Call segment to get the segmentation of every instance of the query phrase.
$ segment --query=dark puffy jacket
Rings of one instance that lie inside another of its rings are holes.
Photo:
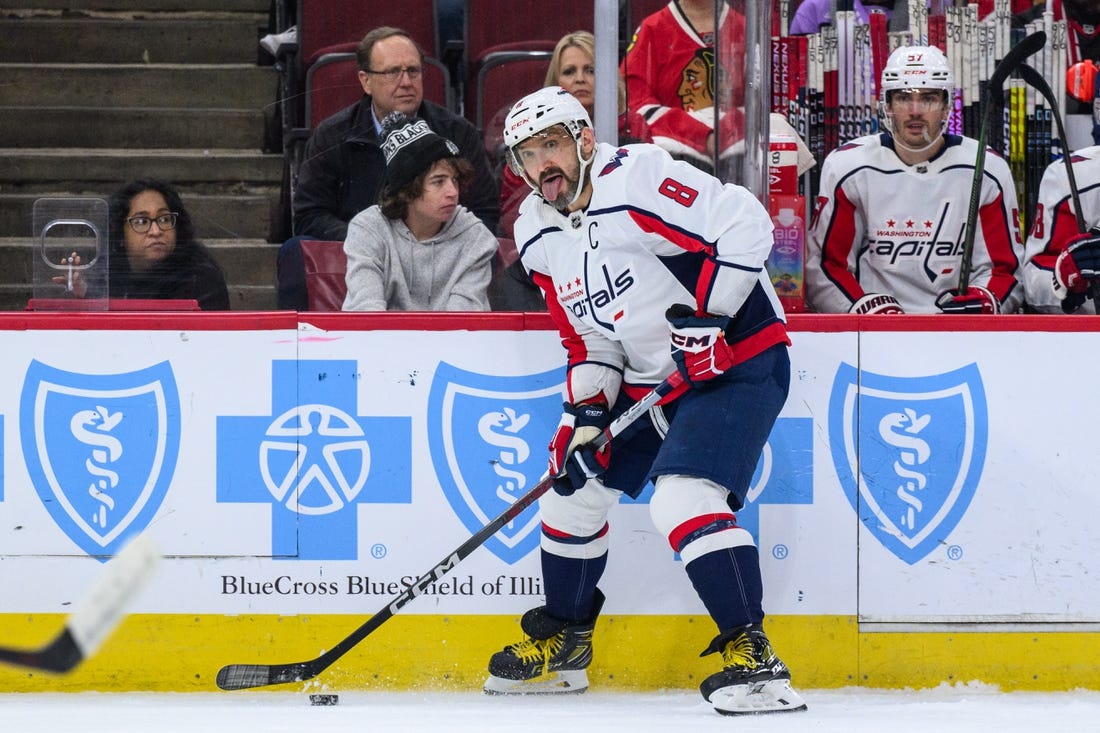
[[[307,143],[299,172],[293,203],[294,234],[326,240],[345,240],[348,223],[355,215],[377,202],[385,161],[371,116],[371,98],[364,95],[359,102],[340,111],[320,123]],[[424,100],[416,113],[435,132],[453,141],[474,168],[474,176],[467,190],[462,193],[461,202],[495,234],[499,217],[499,189],[491,170],[481,136],[472,124],[434,103]]]

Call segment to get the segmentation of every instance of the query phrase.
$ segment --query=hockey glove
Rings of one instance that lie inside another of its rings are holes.
[[[692,387],[698,387],[725,372],[733,363],[733,349],[725,339],[724,332],[731,319],[727,316],[697,315],[694,309],[684,304],[673,304],[666,312],[666,318],[670,324],[671,354],[680,373]]]
[[[1055,264],[1053,276],[1053,289],[1055,294],[1062,302],[1063,312],[1070,313],[1076,311],[1084,302],[1090,291],[1097,287],[1097,280],[1100,280],[1100,234],[1096,230],[1076,236],[1068,241],[1066,250],[1059,255]]]
[[[950,314],[998,314],[1002,311],[1000,304],[996,297],[986,288],[977,286],[970,286],[964,294],[959,294],[956,288],[942,292],[937,298],[935,304],[942,312]]]
[[[610,461],[610,444],[606,444],[597,451],[589,445],[600,435],[610,422],[608,405],[603,400],[580,405],[564,404],[562,418],[549,446],[549,470],[554,479],[553,488],[560,495],[569,496],[582,487],[591,479],[604,477]]]
[[[891,295],[878,293],[871,293],[863,296],[850,307],[849,313],[858,315],[869,314],[901,314],[905,313],[896,299]]]

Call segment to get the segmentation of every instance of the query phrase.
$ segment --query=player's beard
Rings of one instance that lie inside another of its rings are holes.
[[[539,191],[547,202],[559,210],[564,209],[572,202],[579,183],[579,166],[572,177],[564,169],[556,167],[544,172],[540,177],[539,186]],[[552,182],[550,186],[546,186],[548,179],[555,179],[560,175],[560,185]],[[547,195],[549,188],[555,188],[552,199]]]

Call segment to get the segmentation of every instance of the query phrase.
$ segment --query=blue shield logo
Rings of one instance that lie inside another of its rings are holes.
[[[429,393],[428,426],[430,452],[437,478],[452,508],[470,532],[475,533],[538,482],[547,469],[546,446],[560,418],[563,397],[564,369],[517,377],[496,377],[471,372],[440,362]],[[512,565],[539,544],[537,510],[532,506],[486,542],[486,547],[502,560]]]
[[[988,412],[981,376],[975,363],[944,374],[913,378],[877,375],[843,363],[836,374],[830,400],[829,431],[833,461],[844,492],[866,527],[892,554],[913,565],[945,542],[966,511],[978,487],[984,465],[988,436]]]
[[[34,488],[57,525],[89,555],[98,556],[104,561],[119,550],[124,541],[146,527],[163,501],[173,476],[179,448],[180,414],[178,390],[168,361],[126,374],[94,375],[64,371],[33,360],[28,369],[21,396],[20,429],[24,458]]]

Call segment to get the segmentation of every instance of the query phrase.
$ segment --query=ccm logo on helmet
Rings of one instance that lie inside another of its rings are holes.
[[[513,131],[518,128],[522,126],[526,125],[530,123],[530,118],[525,118],[515,122],[509,127],[509,131]]]

